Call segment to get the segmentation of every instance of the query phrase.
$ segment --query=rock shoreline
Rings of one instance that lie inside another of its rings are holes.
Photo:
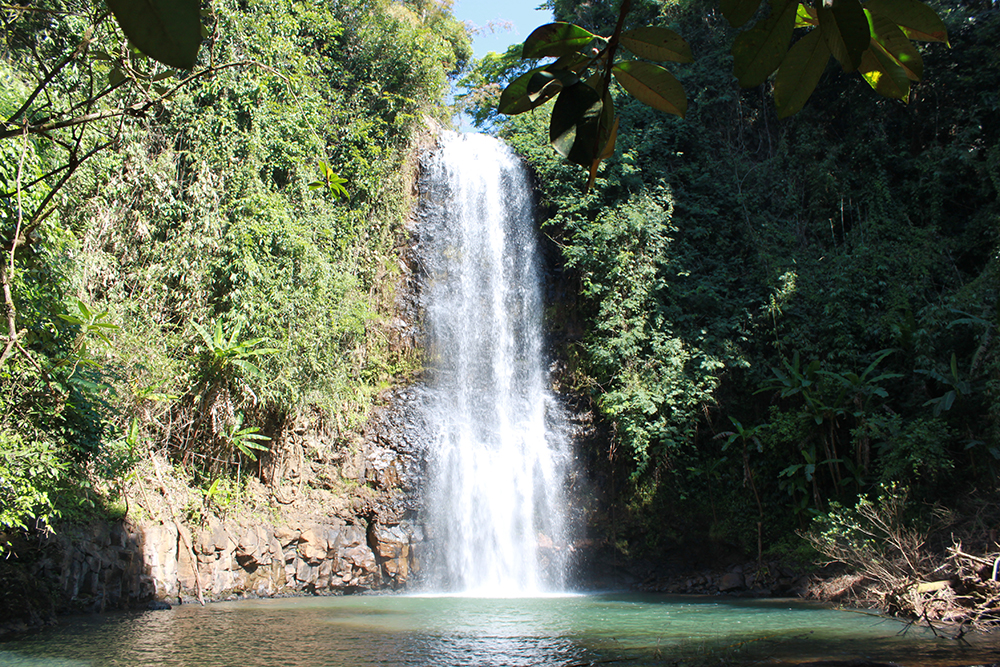
[[[338,520],[278,526],[226,524],[211,516],[204,527],[193,529],[169,523],[134,525],[126,522],[98,523],[65,529],[58,534],[42,537],[34,544],[24,542],[13,546],[22,557],[3,565],[6,598],[0,623],[0,636],[53,624],[56,614],[161,607],[165,604],[293,595],[341,594],[401,588],[420,567],[421,530],[408,524],[383,525],[373,521],[365,527]]]

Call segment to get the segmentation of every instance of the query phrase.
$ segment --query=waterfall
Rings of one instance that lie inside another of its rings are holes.
[[[423,295],[428,334],[429,394],[425,418],[430,430],[429,486],[425,498],[433,546],[431,583],[444,591],[493,596],[529,595],[563,588],[565,479],[569,453],[559,408],[550,390],[543,344],[542,278],[531,187],[523,164],[504,144],[488,136],[446,133],[430,162],[422,184],[420,256],[424,271]]]

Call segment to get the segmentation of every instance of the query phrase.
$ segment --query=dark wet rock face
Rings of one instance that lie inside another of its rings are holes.
[[[380,522],[391,525],[405,518],[412,518],[420,512],[422,504],[421,492],[426,479],[427,427],[423,411],[424,393],[420,384],[388,391],[386,405],[375,412],[363,431],[364,467],[359,480],[381,493],[379,501],[371,508]]]

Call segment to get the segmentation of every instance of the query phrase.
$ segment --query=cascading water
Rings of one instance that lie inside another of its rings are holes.
[[[431,374],[426,416],[431,436],[429,488],[426,497],[433,546],[432,584],[446,591],[488,596],[528,595],[562,588],[565,546],[564,491],[569,446],[549,383],[543,350],[541,275],[531,188],[523,165],[507,147],[489,136],[447,134],[430,162],[422,187],[421,258],[425,273],[423,295],[428,327]]]

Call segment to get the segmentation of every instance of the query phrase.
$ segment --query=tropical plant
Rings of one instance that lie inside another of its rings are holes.
[[[4,530],[16,529],[25,530],[31,527],[48,525],[59,516],[55,495],[66,480],[69,470],[69,462],[59,456],[54,448],[47,442],[26,440],[20,434],[3,431],[0,435],[0,527]],[[0,555],[5,549],[4,541],[0,539]]]
[[[581,322],[580,335],[565,337],[565,354],[574,359],[574,383],[589,395],[609,441],[596,461],[611,460],[599,474],[616,474],[622,523],[608,539],[660,530],[648,543],[661,545],[673,538],[662,517],[705,517],[715,504],[719,521],[750,552],[756,551],[756,506],[734,441],[724,453],[719,431],[734,432],[729,416],[755,431],[763,451],[748,443],[748,453],[764,514],[764,540],[801,527],[835,501],[850,506],[880,482],[907,484],[915,497],[953,497],[958,491],[996,487],[999,415],[996,342],[997,155],[988,147],[1000,140],[991,102],[996,88],[1000,15],[959,3],[936,4],[954,49],[920,48],[926,70],[942,73],[912,87],[908,106],[871,94],[870,83],[831,67],[799,113],[779,120],[769,93],[772,83],[743,91],[729,75],[733,30],[708,2],[667,3],[633,2],[635,23],[668,28],[685,37],[696,59],[669,67],[689,95],[685,119],[651,109],[614,85],[609,89],[620,120],[613,161],[603,162],[590,192],[580,194],[578,168],[547,147],[551,120],[547,107],[504,118],[474,107],[485,126],[500,132],[535,169],[545,232],[573,293],[566,318]],[[501,88],[536,65],[510,52],[489,59],[468,79],[486,84],[477,104],[495,103]],[[556,19],[601,35],[611,35],[619,14],[606,4],[556,0]],[[957,378],[970,389],[934,416]],[[926,123],[932,113],[955,119],[946,135]],[[710,477],[703,471],[726,456]]]
[[[203,12],[197,3],[122,0],[108,7],[73,0],[53,0],[41,6],[1,8],[3,55],[0,59],[0,275],[6,307],[0,387],[0,433],[28,433],[67,466],[57,498],[69,499],[87,484],[106,493],[125,492],[130,467],[161,443],[190,467],[186,473],[203,480],[258,467],[267,439],[304,410],[344,437],[361,423],[381,390],[416,363],[416,353],[389,326],[398,261],[398,236],[408,207],[405,160],[425,115],[442,117],[447,78],[471,55],[467,34],[445,6],[419,1],[354,0],[308,7],[283,0],[249,3],[215,2]],[[152,40],[171,36],[177,12],[185,42],[179,53],[164,53],[135,33],[128,20],[153,21]]]
[[[237,367],[250,376],[261,378],[263,374],[258,366],[249,360],[255,357],[274,354],[280,351],[276,348],[258,347],[265,339],[261,338],[238,340],[245,322],[238,321],[227,338],[224,332],[222,322],[217,320],[209,327],[204,327],[196,322],[190,323],[206,345],[207,363],[198,374],[207,382],[216,381],[232,374],[232,367]]]
[[[721,450],[725,451],[736,442],[740,442],[744,481],[744,486],[750,487],[758,512],[757,523],[757,552],[758,566],[763,566],[763,533],[764,511],[750,459],[748,446],[752,446],[759,453],[763,453],[763,447],[757,433],[762,427],[760,425],[746,429],[734,416],[729,418],[735,430],[721,432],[714,437],[719,438],[726,438]]]

